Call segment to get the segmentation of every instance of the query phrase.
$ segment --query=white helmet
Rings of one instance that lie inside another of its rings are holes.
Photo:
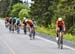
[[[29,20],[27,19],[24,21],[27,22]]]
[[[58,21],[62,21],[62,18],[58,18]]]
[[[26,18],[27,17],[22,18],[25,20]]]

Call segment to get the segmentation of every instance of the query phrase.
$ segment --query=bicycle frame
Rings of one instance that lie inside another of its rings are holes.
[[[63,37],[62,32],[58,32],[58,48],[61,48],[62,50],[63,46]]]

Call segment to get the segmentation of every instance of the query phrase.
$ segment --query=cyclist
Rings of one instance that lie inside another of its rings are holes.
[[[58,18],[58,20],[56,22],[56,28],[57,38],[58,36],[58,31],[62,32],[62,36],[63,34],[63,33],[65,30],[65,24],[63,20],[61,19],[63,18]]]
[[[14,32],[15,29],[16,31],[16,18],[15,16],[12,20],[12,31]]]
[[[20,17],[16,18],[16,27],[17,33],[20,33],[20,18],[18,18]]]
[[[10,17],[9,28],[10,33],[11,32],[12,24],[12,17]]]
[[[33,35],[33,40],[35,37],[35,32],[34,25],[32,20],[26,20],[26,21],[29,26],[30,35],[29,33],[30,39],[31,41]]]
[[[63,18],[58,18],[58,20],[56,22],[56,31],[57,35],[56,39],[58,42],[59,34],[58,36],[59,32],[61,32],[61,38],[62,38],[61,42],[63,45],[63,34],[65,30],[65,22],[61,19]]]
[[[8,27],[9,25],[10,19],[11,18],[7,16],[5,19],[5,26]]]
[[[26,20],[28,20],[24,17],[23,21],[24,27],[23,26],[24,34],[28,33],[27,32],[27,28],[26,30],[27,23]]]

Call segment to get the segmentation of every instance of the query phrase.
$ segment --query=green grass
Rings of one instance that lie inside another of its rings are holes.
[[[42,33],[50,35],[55,35],[55,29],[51,29],[43,27],[44,26],[40,27],[38,25],[36,31]]]
[[[40,26],[37,26],[36,31],[42,33],[47,34],[51,36],[56,36],[56,34],[55,29],[51,28],[45,28],[44,26],[38,27]],[[69,40],[75,42],[75,36],[72,35],[67,33],[68,34],[64,34],[64,39]]]
[[[64,39],[69,40],[75,42],[75,36],[67,33],[67,34],[64,35]]]

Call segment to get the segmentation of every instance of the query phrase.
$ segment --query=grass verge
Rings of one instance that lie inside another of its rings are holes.
[[[43,26],[39,27],[41,26],[37,26],[36,31],[42,33],[47,34],[52,36],[56,36],[56,34],[55,29],[51,28],[46,28]],[[72,35],[67,33],[68,34],[64,34],[64,39],[69,40],[75,42],[75,36]]]

